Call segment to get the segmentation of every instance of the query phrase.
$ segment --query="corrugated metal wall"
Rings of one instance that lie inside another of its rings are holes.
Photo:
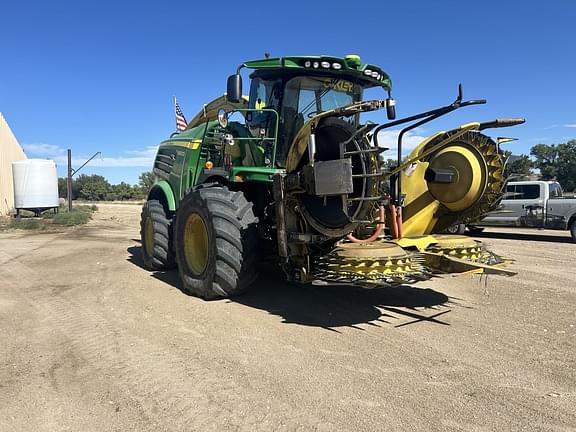
[[[13,181],[12,172],[12,162],[25,159],[27,158],[25,154],[1,113],[0,114],[0,215],[7,215],[13,209],[14,203]]]

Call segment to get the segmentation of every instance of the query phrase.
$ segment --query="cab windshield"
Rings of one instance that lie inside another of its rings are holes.
[[[289,148],[299,130],[311,118],[320,113],[352,104],[362,100],[362,86],[349,80],[329,77],[297,76],[286,81],[282,92],[282,80],[278,78],[266,80],[260,77],[253,77],[249,101],[249,108],[254,110],[269,109],[277,110],[280,114],[280,125],[276,145],[276,166],[284,167]],[[267,131],[267,135],[275,133],[271,127],[275,116],[269,111],[255,111],[250,114],[247,123],[252,128],[260,128]],[[357,114],[347,119],[353,124],[357,125],[359,118]]]
[[[288,80],[285,85],[281,109],[283,121],[283,128],[277,144],[276,161],[279,166],[284,166],[289,148],[298,132],[309,119],[320,113],[349,105],[362,99],[362,87],[348,80],[326,77],[306,77],[300,76]],[[358,116],[353,116],[348,120],[357,126]]]
[[[362,88],[358,85],[348,80],[325,77],[296,77],[287,82],[285,88],[283,102],[283,108],[291,108],[295,110],[306,118],[310,118],[319,113],[348,105],[361,100]]]

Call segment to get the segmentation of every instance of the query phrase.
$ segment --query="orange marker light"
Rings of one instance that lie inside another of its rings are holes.
[[[213,162],[209,161],[206,161],[205,166],[206,169],[211,170],[213,167]]]

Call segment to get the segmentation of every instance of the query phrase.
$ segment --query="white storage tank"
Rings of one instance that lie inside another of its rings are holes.
[[[39,159],[26,159],[28,160],[17,161],[12,163],[15,205],[16,210],[26,209],[38,213],[51,208],[56,208],[59,206],[58,187],[58,179],[56,165],[53,160]]]

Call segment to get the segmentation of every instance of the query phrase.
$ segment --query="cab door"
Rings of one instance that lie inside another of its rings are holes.
[[[515,226],[519,224],[519,218],[521,215],[518,211],[519,206],[514,203],[517,198],[515,191],[516,185],[512,183],[506,186],[506,190],[504,196],[497,209],[490,212],[488,214],[482,221],[482,225],[507,226]]]
[[[570,213],[566,213],[570,206],[565,204],[569,202],[563,199],[563,192],[559,183],[553,183],[548,183],[548,198],[546,201],[546,217],[545,224],[547,228],[553,228],[566,229],[566,225],[570,218]]]
[[[515,198],[509,205],[509,210],[511,210],[511,216],[517,218],[517,225],[521,226],[538,227],[543,227],[545,224],[545,215],[546,215],[543,198],[544,194],[543,187],[546,185],[539,183],[523,183],[516,184],[514,194]]]

